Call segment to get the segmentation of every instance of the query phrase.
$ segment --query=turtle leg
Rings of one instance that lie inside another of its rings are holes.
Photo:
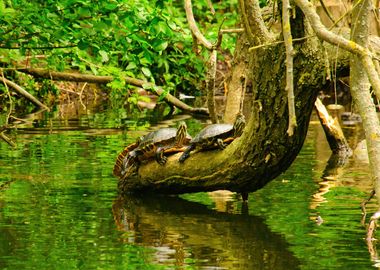
[[[180,163],[182,163],[190,156],[190,152],[195,149],[195,144],[192,144],[188,146],[180,157],[179,160]]]
[[[221,149],[225,149],[227,145],[224,143],[222,139],[218,138],[216,142],[219,148]]]
[[[168,158],[165,156],[164,155],[164,148],[160,147],[159,147],[156,152],[155,157],[157,162],[161,165],[165,165],[165,162],[166,164]]]

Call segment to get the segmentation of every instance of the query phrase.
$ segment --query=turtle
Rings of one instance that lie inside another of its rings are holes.
[[[236,119],[234,124],[215,124],[209,125],[203,129],[191,140],[189,145],[180,157],[179,162],[183,162],[190,156],[190,152],[196,148],[200,148],[201,150],[205,150],[218,148],[223,149],[236,138],[241,135],[245,126],[245,119],[243,114],[239,114]]]
[[[138,147],[141,140],[140,137],[136,142],[131,144],[124,148],[124,150],[117,156],[115,164],[113,170],[113,175],[119,178],[122,178],[123,174],[122,175],[123,167],[123,161],[129,153]]]
[[[168,158],[164,155],[184,151],[186,145],[187,146],[192,138],[187,132],[187,127],[185,122],[181,122],[178,128],[164,128],[148,133],[137,140],[135,144],[130,145],[121,152],[117,158],[114,169],[114,175],[122,179],[124,179],[137,170],[139,164],[143,161],[154,157],[159,164],[164,165]]]

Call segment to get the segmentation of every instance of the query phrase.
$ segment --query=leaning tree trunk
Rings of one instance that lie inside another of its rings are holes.
[[[257,190],[286,170],[294,160],[302,147],[307,131],[310,117],[318,91],[323,82],[324,62],[321,58],[322,54],[311,41],[306,41],[295,46],[294,65],[294,87],[297,123],[294,135],[290,137],[287,135],[288,123],[288,116],[287,93],[285,89],[285,49],[283,45],[269,46],[254,51],[245,56],[252,84],[253,98],[249,120],[242,136],[234,141],[224,151],[211,151],[194,153],[183,163],[178,163],[179,153],[171,157],[163,168],[155,162],[149,162],[140,167],[137,175],[132,176],[119,183],[119,187],[122,192],[133,191],[152,191],[166,193],[179,193],[225,189],[240,192],[249,192]],[[240,46],[251,46],[251,42],[247,39],[240,39]],[[302,17],[298,15],[297,20],[301,20],[297,25],[302,24]]]

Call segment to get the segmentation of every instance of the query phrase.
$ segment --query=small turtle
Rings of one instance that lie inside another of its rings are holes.
[[[187,127],[185,123],[181,122],[178,128],[163,128],[149,133],[140,138],[136,143],[127,147],[118,157],[115,164],[116,170],[116,174],[120,179],[124,179],[137,170],[139,164],[143,161],[155,157],[156,161],[161,165],[165,164],[167,160],[166,154],[176,153],[184,150],[184,146],[187,146],[191,139],[191,137],[187,132]]]
[[[236,138],[241,135],[245,126],[245,119],[243,115],[239,114],[236,119],[234,125],[230,124],[213,124],[206,127],[199,132],[190,142],[190,144],[179,158],[179,162],[183,162],[190,156],[190,152],[198,147],[202,150],[214,149],[217,148],[223,149]]]

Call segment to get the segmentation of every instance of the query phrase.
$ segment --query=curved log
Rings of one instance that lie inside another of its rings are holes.
[[[294,59],[295,92],[296,116],[298,120],[297,127],[293,136],[289,137],[286,132],[288,127],[287,108],[287,94],[285,90],[285,70],[284,66],[285,52],[281,45],[269,48],[264,51],[256,51],[250,55],[250,69],[252,73],[253,102],[247,125],[242,136],[234,141],[223,151],[218,150],[194,153],[182,164],[178,163],[179,154],[170,157],[164,168],[154,162],[148,162],[139,168],[138,173],[119,183],[120,192],[139,191],[150,191],[166,193],[179,193],[225,189],[238,192],[251,192],[259,189],[288,168],[300,151],[306,135],[310,117],[316,97],[324,78],[324,62],[319,51],[305,43],[303,47],[298,47]]]

